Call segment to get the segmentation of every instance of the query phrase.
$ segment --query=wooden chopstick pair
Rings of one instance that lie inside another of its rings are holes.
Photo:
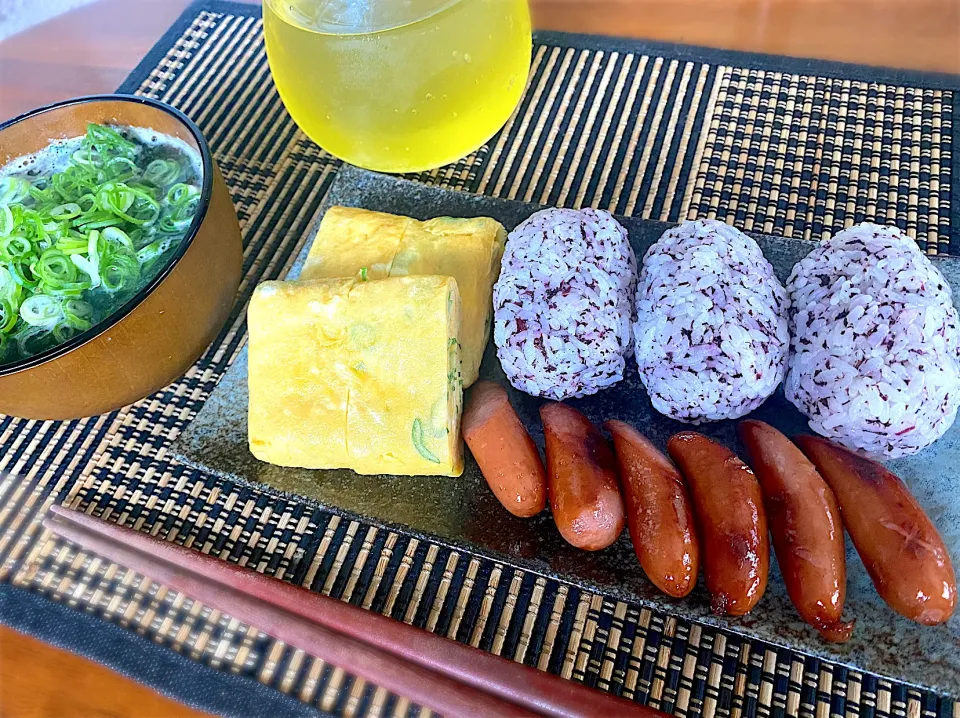
[[[54,505],[44,523],[47,528],[82,546],[248,624],[296,648],[447,717],[474,716],[632,716],[644,718],[663,718],[665,713],[468,646],[415,627],[201,553],[64,507]]]

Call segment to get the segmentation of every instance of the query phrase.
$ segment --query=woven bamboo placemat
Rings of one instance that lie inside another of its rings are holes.
[[[420,709],[131,572],[51,537],[39,525],[46,505],[58,501],[288,580],[506,656],[686,716],[960,716],[960,701],[670,617],[474,556],[335,516],[197,472],[171,460],[167,447],[196,413],[245,340],[244,306],[257,282],[282,276],[302,245],[339,163],[306,139],[286,113],[270,80],[257,7],[208,0],[191,6],[120,89],[171,102],[198,121],[217,157],[237,205],[246,245],[241,299],[219,338],[183,379],[126,410],[82,421],[49,423],[0,418],[0,569],[0,620],[91,656],[207,710],[233,714],[297,714],[312,706],[337,715],[421,715]],[[960,253],[959,173],[952,172],[959,78],[622,40],[547,33],[537,35],[529,86],[515,117],[488,145],[454,165],[413,178],[453,189],[564,206],[598,206],[620,213],[666,221],[713,216],[759,232],[817,239],[855,222],[870,220],[900,225],[930,253]]]

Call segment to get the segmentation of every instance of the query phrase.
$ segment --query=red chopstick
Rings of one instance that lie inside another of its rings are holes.
[[[169,542],[59,506],[52,506],[44,525],[72,541],[253,626],[282,641],[445,716],[523,716],[538,715],[570,717],[592,715],[658,718],[668,714],[494,655],[392,619]]]

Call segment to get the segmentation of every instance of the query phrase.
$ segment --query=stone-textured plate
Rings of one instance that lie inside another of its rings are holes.
[[[880,600],[849,541],[847,615],[858,620],[851,642],[842,646],[826,644],[800,620],[788,598],[775,565],[766,595],[750,615],[737,620],[712,617],[702,582],[690,597],[679,602],[659,594],[645,578],[635,558],[626,532],[614,546],[595,554],[576,550],[562,541],[547,512],[528,520],[514,518],[497,503],[469,455],[463,478],[359,476],[350,471],[316,471],[278,467],[257,461],[247,450],[247,355],[245,349],[174,449],[182,460],[206,471],[320,505],[349,518],[357,518],[495,558],[532,571],[752,637],[951,694],[960,696],[960,615],[940,627],[922,627],[898,616]],[[442,216],[492,216],[511,229],[540,207],[534,205],[442,190],[345,167],[330,191],[326,206],[337,204],[409,215],[421,219]],[[956,562],[960,560],[960,496],[954,480],[960,461],[960,426],[954,426],[940,441],[917,456],[890,462],[890,467],[906,481],[942,533]],[[634,368],[622,382],[594,396],[570,402],[596,422],[616,418],[633,423],[659,446],[684,426],[653,411]],[[782,280],[813,244],[796,240],[758,237],[761,247]],[[806,431],[804,418],[779,393],[753,414],[792,435]],[[668,226],[663,223],[620,217],[639,258]],[[541,448],[543,437],[537,411],[541,401],[510,389],[511,400]],[[722,422],[699,429],[741,452],[733,422]],[[491,343],[480,375],[507,385]],[[957,292],[960,288],[960,258],[935,260]],[[306,248],[290,274],[297,276]]]

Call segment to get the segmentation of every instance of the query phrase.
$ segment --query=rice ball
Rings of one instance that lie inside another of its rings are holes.
[[[960,380],[958,318],[949,284],[913,241],[898,229],[865,223],[845,230],[823,242],[795,266],[787,285],[791,300],[791,353],[785,387],[786,398],[808,417],[811,429],[848,447],[871,455],[892,458],[916,453],[943,435],[955,420],[960,400]]]
[[[666,231],[646,253],[638,284],[634,333],[640,377],[656,410],[673,419],[693,424],[742,417],[762,404],[775,391],[785,375],[789,341],[786,292],[756,242],[731,226],[715,220],[689,221]]]
[[[494,339],[501,364],[512,386],[529,394],[560,400],[592,394],[621,380],[631,345],[632,296],[636,283],[636,259],[625,230],[609,213],[599,210],[546,209],[532,215],[509,234],[498,280],[494,288]]]

